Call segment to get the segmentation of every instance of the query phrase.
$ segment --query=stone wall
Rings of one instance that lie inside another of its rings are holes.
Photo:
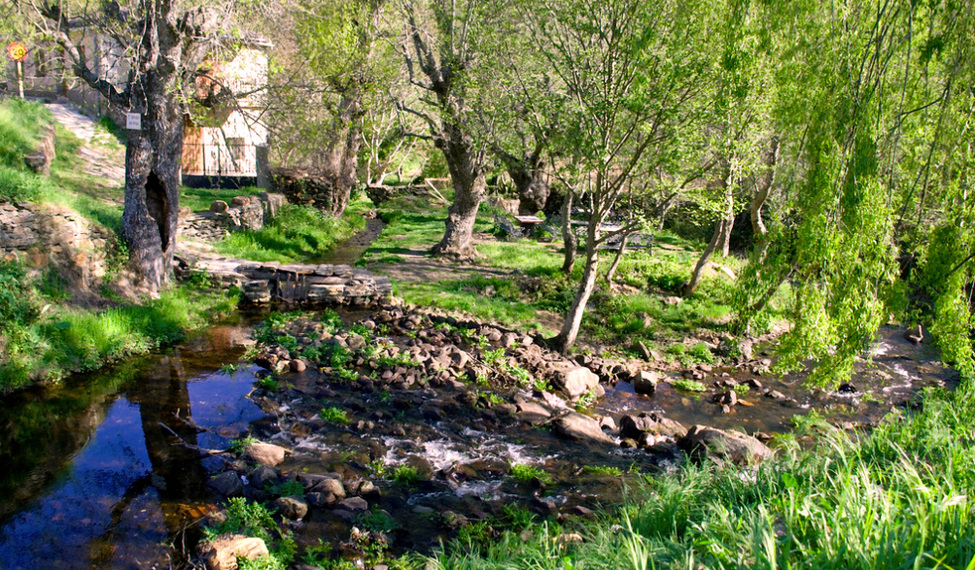
[[[71,290],[90,290],[99,284],[106,271],[108,252],[115,242],[111,231],[93,225],[76,213],[50,204],[40,205],[29,203],[18,203],[0,202],[0,258],[6,261],[20,260],[32,269],[40,271],[49,267],[54,268]]]
[[[367,270],[346,265],[281,264],[277,262],[263,263],[243,260],[202,258],[181,270],[188,273],[205,273],[222,287],[236,286],[242,290],[241,304],[258,306],[278,303],[309,308],[339,305],[366,306],[386,300],[390,297],[392,289],[389,279],[384,276],[373,276]]]
[[[246,229],[259,230],[275,216],[286,202],[285,195],[262,192],[255,195],[235,197],[230,204],[221,200],[214,201],[207,212],[197,213],[186,211],[181,212],[179,233],[181,238],[212,243],[224,238],[229,233]]]

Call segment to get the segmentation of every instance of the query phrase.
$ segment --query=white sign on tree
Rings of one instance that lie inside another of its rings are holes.
[[[126,130],[141,130],[141,114],[137,113],[126,113]]]

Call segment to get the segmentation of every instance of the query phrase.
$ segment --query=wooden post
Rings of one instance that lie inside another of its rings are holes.
[[[25,98],[24,90],[23,75],[23,68],[21,60],[17,60],[16,63],[17,76],[19,96],[23,99]]]

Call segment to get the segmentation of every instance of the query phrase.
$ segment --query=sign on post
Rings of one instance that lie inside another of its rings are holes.
[[[22,61],[27,57],[27,49],[25,45],[20,42],[14,41],[7,46],[7,53],[9,58],[16,62],[16,66],[18,85],[19,95],[23,100],[24,96],[23,75]]]
[[[141,114],[137,113],[126,113],[126,124],[125,128],[128,130],[141,130]]]

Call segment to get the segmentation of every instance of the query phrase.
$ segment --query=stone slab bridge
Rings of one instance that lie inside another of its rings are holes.
[[[373,276],[368,270],[347,265],[282,264],[278,262],[256,262],[237,259],[215,258],[202,258],[189,263],[183,258],[177,258],[177,275],[206,274],[218,285],[224,287],[234,286],[241,289],[241,305],[262,306],[274,304],[284,304],[310,308],[339,305],[368,306],[388,300],[393,289],[387,276]]]

